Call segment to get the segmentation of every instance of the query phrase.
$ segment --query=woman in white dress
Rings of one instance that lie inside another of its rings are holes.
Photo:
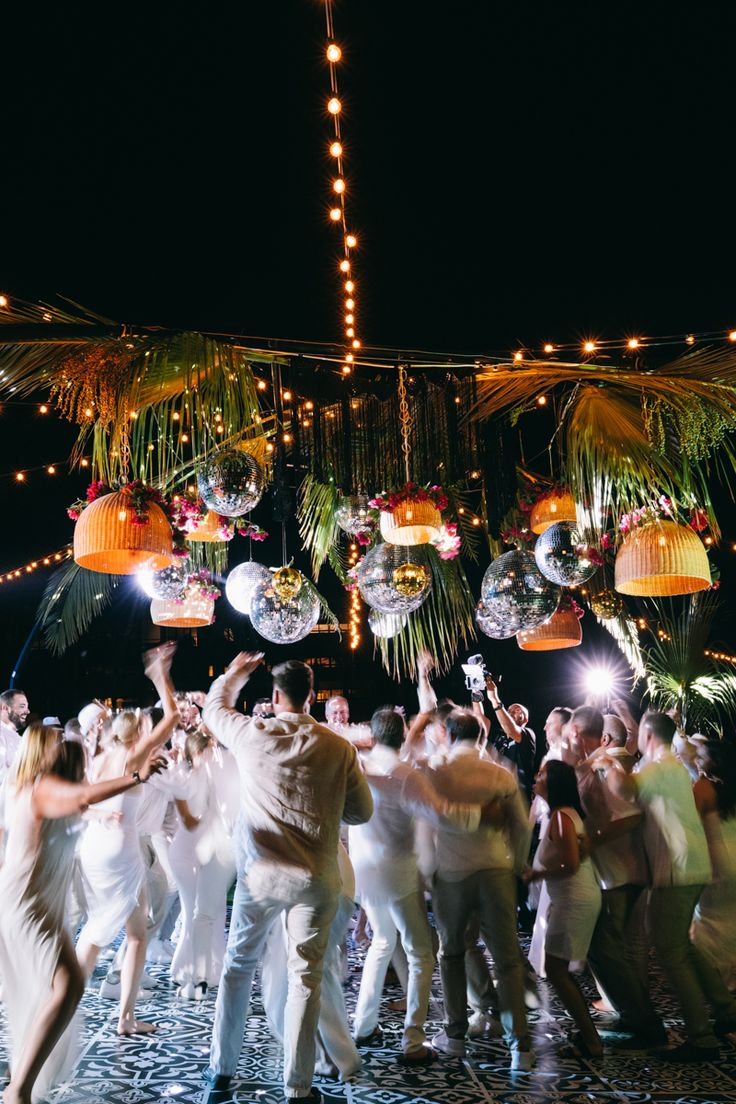
[[[122,793],[98,806],[99,818],[88,824],[79,850],[88,903],[88,919],[80,934],[77,945],[77,956],[85,978],[91,975],[101,949],[110,944],[122,927],[126,929],[126,950],[121,969],[121,990],[118,1035],[144,1034],[155,1030],[155,1026],[135,1019],[135,1002],[145,959],[148,904],[145,867],[142,856],[137,819],[138,795],[134,792]],[[90,780],[96,782],[140,769],[150,754],[167,740],[177,721],[178,714],[169,673],[176,645],[168,644],[147,654],[145,671],[157,690],[164,709],[164,719],[151,730],[143,734],[139,714],[132,712],[120,713],[112,723],[112,743],[92,761]]]
[[[158,768],[158,761],[141,763],[140,769],[97,784],[84,783],[84,751],[78,744],[61,744],[57,729],[34,723],[25,732],[9,795],[9,836],[5,862],[0,873],[0,974],[3,980],[3,1000],[11,1038],[11,1080],[3,1095],[4,1104],[28,1104],[41,1098],[70,1071],[75,1056],[71,1019],[84,991],[84,981],[65,922],[65,912],[73,868],[80,814],[90,806],[136,787]]]
[[[187,782],[188,798],[176,802],[182,822],[169,851],[170,865],[179,890],[182,914],[182,931],[171,965],[171,976],[180,986],[178,994],[182,999],[202,1000],[206,995],[208,987],[218,984],[225,947],[224,935],[227,895],[236,873],[233,833],[240,802],[238,766],[231,753],[217,744],[205,730],[187,735],[184,752],[192,768]]]
[[[714,880],[704,888],[695,910],[691,935],[694,945],[707,962],[718,970],[729,988],[736,989],[736,748],[725,741],[710,740],[700,748],[698,757],[701,774],[694,787],[694,797],[705,828]]]
[[[547,977],[578,1028],[567,1047],[559,1051],[561,1057],[601,1057],[603,1045],[591,1018],[586,1001],[570,971],[570,962],[585,960],[601,906],[601,893],[590,858],[585,857],[589,852],[574,768],[565,763],[551,759],[539,770],[534,789],[549,805],[549,820],[535,857],[532,869],[526,876],[529,881],[544,880],[550,899],[545,940],[545,964]]]

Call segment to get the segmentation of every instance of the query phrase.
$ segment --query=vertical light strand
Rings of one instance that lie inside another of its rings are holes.
[[[342,370],[345,375],[349,375],[361,344],[358,334],[356,285],[353,267],[352,255],[357,246],[357,238],[350,228],[347,213],[347,201],[349,186],[345,172],[345,153],[342,136],[342,103],[340,96],[338,77],[338,66],[343,56],[342,49],[335,40],[333,19],[332,0],[325,0],[325,10],[327,41],[325,48],[325,56],[329,67],[330,95],[326,107],[333,123],[333,137],[328,148],[336,170],[331,176],[330,191],[331,200],[330,219],[341,230],[342,238],[338,268],[340,279],[341,298],[340,302],[345,351]]]
[[[359,589],[356,585],[350,592],[350,598],[348,618],[349,648],[354,651],[359,647],[361,639],[360,632],[361,613],[362,605]],[[360,559],[357,543],[350,543],[349,568],[355,567]]]

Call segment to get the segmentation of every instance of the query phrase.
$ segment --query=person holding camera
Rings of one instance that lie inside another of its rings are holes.
[[[526,707],[516,702],[507,707],[501,702],[496,682],[490,674],[486,674],[485,683],[487,695],[502,731],[502,735],[495,738],[494,742],[499,753],[515,767],[518,777],[520,789],[531,803],[535,772],[536,738],[534,731],[528,725],[529,713]]]

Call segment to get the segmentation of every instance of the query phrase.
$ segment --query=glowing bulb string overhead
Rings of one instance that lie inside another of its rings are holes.
[[[331,175],[329,220],[339,228],[342,236],[338,267],[345,352],[341,364],[343,374],[349,375],[361,344],[357,334],[356,309],[356,288],[351,255],[357,246],[357,239],[349,225],[347,214],[347,202],[349,188],[345,173],[345,153],[341,124],[343,109],[338,80],[338,68],[343,56],[342,49],[335,40],[331,0],[325,0],[325,14],[327,39],[325,54],[329,69],[330,93],[327,103],[327,111],[332,121],[332,136],[329,146],[329,154],[335,169]]]
[[[41,568],[56,566],[63,560],[68,559],[72,553],[72,549],[68,545],[60,550],[45,554],[12,569],[0,571],[0,585],[16,581]]]

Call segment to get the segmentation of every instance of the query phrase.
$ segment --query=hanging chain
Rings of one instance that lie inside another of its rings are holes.
[[[120,447],[121,471],[122,471],[121,483],[127,484],[129,480],[130,450],[129,437],[127,428],[124,428],[121,434]]]
[[[410,435],[413,425],[407,396],[406,381],[406,368],[402,363],[398,370],[398,383],[399,415],[401,435],[401,448],[404,459],[405,474],[406,482],[410,482],[410,474],[409,459],[411,450]]]

